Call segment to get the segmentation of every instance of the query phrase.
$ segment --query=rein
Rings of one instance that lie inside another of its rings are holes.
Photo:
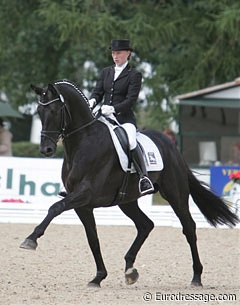
[[[62,132],[64,133],[61,133],[63,140],[67,137],[71,136],[73,134],[87,127],[88,126],[89,126],[96,122],[97,118],[95,117],[93,120],[87,123],[72,131],[68,133]]]

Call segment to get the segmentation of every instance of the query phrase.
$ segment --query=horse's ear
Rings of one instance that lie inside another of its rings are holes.
[[[38,95],[42,95],[44,91],[44,89],[36,86],[32,84],[30,86],[33,91]]]
[[[55,86],[53,84],[49,83],[48,85],[48,89],[53,93],[57,93],[58,95],[58,93]]]

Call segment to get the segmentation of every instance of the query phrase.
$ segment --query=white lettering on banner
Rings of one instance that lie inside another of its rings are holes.
[[[27,175],[21,174],[19,178],[15,176],[14,178],[18,180],[19,182],[18,194],[21,195],[28,195],[35,196],[36,194],[37,181],[28,180],[27,179]],[[42,194],[46,196],[58,195],[60,188],[60,183],[46,182],[39,186]],[[7,169],[6,182],[6,188],[11,190],[12,188],[13,183],[13,169]]]
[[[62,159],[29,158],[7,157],[0,157],[0,191],[1,197],[6,196],[47,196],[45,197],[56,196],[59,192],[62,185],[61,179],[61,175]]]
[[[56,195],[63,187],[61,180],[62,159],[29,158],[7,157],[0,157],[0,223],[39,223],[46,216],[48,208],[59,199]],[[168,205],[152,205],[152,195],[147,195],[142,197],[138,200],[140,208],[154,221],[155,225],[166,226],[171,226],[182,227],[172,208]],[[125,216],[117,206],[106,208],[99,208],[94,210],[97,225],[133,225],[130,219]],[[75,224],[81,224],[74,211],[72,210],[63,213],[53,220],[54,223]],[[190,202],[189,202],[191,213],[198,227],[210,227],[190,197]],[[209,169],[200,170],[196,171],[201,173],[201,178],[206,177],[206,183],[209,183]],[[17,199],[21,199],[20,203]],[[240,227],[240,224],[236,226]]]

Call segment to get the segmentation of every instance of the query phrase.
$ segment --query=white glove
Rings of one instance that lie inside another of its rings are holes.
[[[101,110],[102,114],[108,116],[116,112],[115,111],[115,110],[113,106],[105,105],[104,104],[101,108]]]
[[[88,101],[90,108],[93,108],[94,107],[96,103],[96,99],[94,98],[90,99]]]

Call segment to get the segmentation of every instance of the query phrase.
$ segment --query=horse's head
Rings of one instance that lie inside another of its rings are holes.
[[[62,96],[55,85],[50,84],[45,88],[41,88],[31,85],[31,88],[40,96],[39,103],[37,110],[42,124],[40,151],[43,154],[48,157],[52,156],[56,151],[57,143],[65,125],[65,109],[66,105]]]

